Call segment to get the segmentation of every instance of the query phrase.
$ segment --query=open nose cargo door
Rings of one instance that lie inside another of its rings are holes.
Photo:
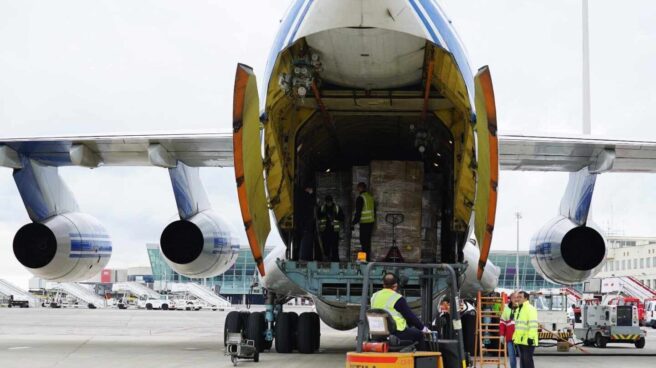
[[[499,172],[497,122],[494,93],[489,67],[480,68],[475,78],[475,92],[477,147],[477,185],[475,207],[475,227],[474,231],[480,248],[480,256],[478,264],[477,279],[481,280],[489,255],[494,227],[497,202],[497,191]]]
[[[252,69],[248,66],[239,63],[236,73],[233,102],[233,142],[235,175],[241,212],[250,248],[260,274],[265,275],[263,260],[264,246],[270,230],[270,224],[263,171],[263,162],[261,154],[261,142],[259,112],[259,100],[255,76]]]

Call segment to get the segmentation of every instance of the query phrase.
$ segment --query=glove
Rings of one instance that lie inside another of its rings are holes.
[[[499,340],[502,342],[500,343],[504,345],[506,344],[506,340],[504,336],[500,336],[503,337]]]
[[[529,338],[528,341],[528,345],[530,346],[534,346],[534,340]]]
[[[424,326],[423,330],[422,328],[422,333],[428,333],[432,332],[427,328],[429,327]]]

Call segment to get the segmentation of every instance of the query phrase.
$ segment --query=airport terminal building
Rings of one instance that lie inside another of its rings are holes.
[[[519,271],[519,288],[528,291],[550,288],[559,288],[563,286],[549,282],[545,279],[536,271],[531,262],[531,258],[527,251],[519,251],[519,269],[516,265],[517,259],[517,251],[491,251],[489,259],[492,263],[500,268],[500,273],[498,287],[508,289],[516,289],[516,276]],[[575,288],[582,291],[582,284],[575,287]]]
[[[216,292],[229,300],[234,304],[243,304],[247,303],[258,304],[263,304],[262,289],[258,286],[253,286],[256,280],[256,265],[254,261],[249,248],[245,247],[241,248],[236,262],[230,269],[221,275],[212,278],[202,279],[192,279],[181,275],[171,269],[164,259],[157,243],[148,243],[147,250],[152,270],[153,286],[154,290],[168,290],[171,283],[190,282],[194,282],[199,283],[211,288]],[[264,256],[266,257],[272,248],[265,248]]]

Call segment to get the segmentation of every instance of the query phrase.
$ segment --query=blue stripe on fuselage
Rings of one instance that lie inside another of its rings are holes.
[[[440,45],[440,43],[438,37],[429,23],[427,19],[421,11],[417,2],[417,0],[409,0],[410,5],[412,6],[418,16],[421,20],[424,25],[424,26],[430,35],[431,38],[433,43]]]
[[[292,33],[286,46],[290,46],[293,42],[299,29],[302,24],[304,19],[314,0],[309,0],[307,5],[303,11]]]
[[[295,19],[306,0],[296,0],[290,9],[287,15],[282,19],[281,24],[271,49],[269,55],[265,69],[263,85],[262,89],[265,94],[268,89],[268,84],[271,78],[271,74],[278,55],[284,46],[284,42],[287,38],[294,20]],[[299,20],[299,25],[303,22],[303,18]],[[264,99],[259,102],[263,103]],[[266,97],[265,95],[260,97]]]
[[[446,42],[446,46],[453,56],[466,84],[470,101],[472,106],[472,110],[475,110],[474,97],[474,77],[465,51],[452,26],[448,20],[443,17],[437,5],[434,0],[414,0],[420,2],[440,34],[442,38]],[[422,14],[416,10],[418,15]],[[430,30],[429,26],[426,27]]]

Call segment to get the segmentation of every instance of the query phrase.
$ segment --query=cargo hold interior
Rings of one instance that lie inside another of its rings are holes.
[[[339,243],[341,261],[354,260],[356,252],[360,249],[357,228],[352,234],[350,224],[357,196],[356,185],[360,180],[368,184],[376,202],[376,220],[372,242],[373,259],[383,261],[387,252],[392,245],[392,226],[384,220],[388,213],[400,213],[405,216],[404,223],[397,226],[394,231],[404,262],[449,262],[455,258],[455,241],[450,225],[453,221],[454,143],[450,130],[435,116],[427,116],[425,123],[417,112],[363,114],[342,112],[331,114],[329,120],[319,111],[298,129],[296,136],[295,147],[295,175],[294,196],[296,200],[306,186],[315,187],[319,206],[323,203],[325,195],[330,194],[344,211],[346,219]],[[299,239],[300,233],[293,237]]]

